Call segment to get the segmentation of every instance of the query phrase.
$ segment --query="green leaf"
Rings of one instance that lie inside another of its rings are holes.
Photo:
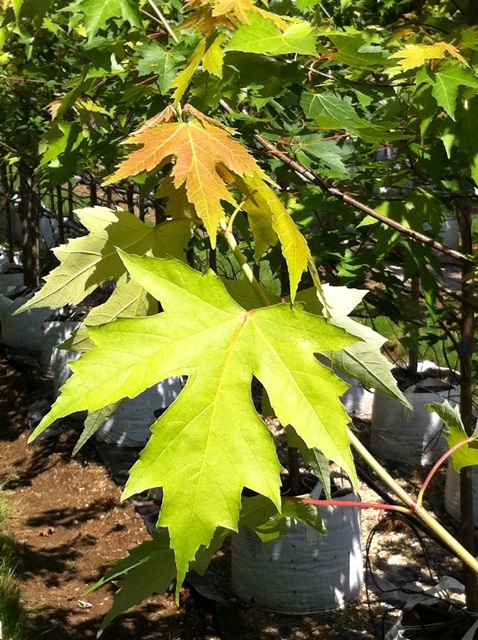
[[[201,63],[207,47],[207,42],[206,38],[202,38],[197,45],[189,59],[186,68],[179,73],[171,84],[171,87],[177,87],[173,97],[176,105],[182,98],[187,89],[192,78],[198,67]]]
[[[451,119],[455,120],[455,111],[459,85],[478,89],[478,79],[470,69],[465,68],[460,64],[456,63],[450,65],[444,69],[440,70],[435,73],[428,68],[423,68],[417,75],[417,82],[429,84],[432,88],[432,94],[435,98],[438,105],[444,109]]]
[[[250,196],[243,202],[243,209],[249,214],[249,221],[255,242],[255,258],[258,263],[265,250],[280,240],[282,253],[287,263],[289,275],[291,299],[294,300],[298,285],[311,257],[310,251],[306,241],[289,213],[273,190],[258,176],[256,175],[251,177],[247,176],[237,181],[242,190]]]
[[[71,240],[68,244],[58,247],[54,252],[61,264],[48,275],[44,286],[20,311],[36,307],[46,306],[57,308],[70,303],[76,304],[94,290],[100,282],[119,278],[126,270],[117,253],[116,248],[120,247],[133,253],[142,254],[150,252],[157,256],[174,255],[178,257],[184,257],[183,249],[187,244],[190,234],[188,225],[168,222],[153,228],[149,227],[128,212],[120,211],[115,212],[103,207],[84,208],[76,212],[80,221],[90,232],[87,236]]]
[[[317,160],[319,165],[327,167],[327,177],[348,178],[350,174],[346,166],[343,161],[343,158],[350,154],[350,150],[341,148],[334,141],[328,140],[324,140],[321,135],[313,134],[297,136],[293,139],[292,149],[297,155],[298,159],[308,166],[310,165],[310,158]]]
[[[458,143],[459,148],[462,153],[463,164],[469,170],[470,174],[476,185],[478,185],[478,138],[476,135],[476,124],[478,116],[478,101],[476,97],[467,102],[460,112],[460,116],[457,123]]]
[[[235,279],[224,279],[223,283],[230,296],[242,307],[247,310],[251,310],[263,306],[263,299],[260,299],[256,291],[245,277],[240,277]],[[264,293],[271,304],[277,304],[281,301],[280,297],[268,290],[264,289]]]
[[[109,20],[114,19],[119,19],[123,22],[129,22],[130,25],[140,29],[142,28],[142,24],[138,6],[133,0],[82,0],[68,7],[69,10],[80,11],[85,14],[84,25],[88,33],[88,38],[90,42],[98,31],[107,27]]]
[[[337,369],[350,378],[354,378],[360,382],[367,388],[374,389],[394,399],[411,408],[408,402],[398,387],[395,379],[391,372],[392,364],[381,354],[381,348],[387,339],[370,328],[357,322],[348,316],[357,305],[361,302],[367,291],[342,287],[333,287],[324,283],[323,288],[332,322],[345,330],[350,334],[359,337],[360,341],[353,343],[334,354],[326,354],[332,367]],[[318,299],[317,294],[312,288],[298,294],[298,300],[306,301],[306,308],[309,312],[323,314],[324,310]]]
[[[75,456],[89,439],[95,434],[115,412],[119,407],[122,402],[118,401],[88,415],[85,421],[83,430],[72,452],[72,456]]]
[[[238,51],[271,55],[281,55],[293,53],[316,56],[316,31],[308,22],[298,22],[292,24],[283,32],[270,20],[258,14],[248,12],[249,24],[241,24],[234,33],[227,48],[228,51]]]
[[[346,32],[331,32],[325,29],[324,35],[326,35],[337,48],[337,53],[334,57],[334,61],[344,64],[353,68],[362,67],[378,66],[382,68],[388,66],[387,58],[390,53],[386,50],[382,49],[380,45],[367,48],[364,38],[364,32],[357,32],[353,30],[349,30]]]
[[[96,584],[94,588],[98,588],[118,577],[125,576],[121,581],[119,590],[115,593],[113,605],[103,620],[100,627],[100,635],[113,619],[133,606],[140,603],[153,593],[161,594],[168,590],[176,577],[176,570],[173,551],[169,546],[169,538],[166,534],[152,533],[153,539],[144,542],[130,551],[127,557],[116,563],[112,572]]]
[[[116,562],[112,570],[86,592],[88,593],[101,587],[108,583],[119,580],[119,588],[115,593],[113,605],[101,624],[98,638],[102,633],[107,625],[116,617],[154,593],[161,594],[167,591],[172,585],[176,577],[176,568],[168,534],[164,532],[152,532],[152,539],[142,543],[128,552],[128,556]],[[203,574],[207,568],[213,555],[220,547],[230,532],[218,528],[210,546],[199,550],[192,567],[198,573]]]
[[[278,512],[275,506],[263,496],[256,496],[249,498],[243,498],[239,524],[254,531],[265,544],[285,534],[296,522],[300,522],[322,533],[326,533],[319,510],[317,506],[294,500],[283,500],[281,512]]]
[[[343,348],[356,340],[322,318],[308,314],[297,305],[280,304],[247,312],[229,297],[220,279],[210,271],[202,275],[176,260],[135,257],[121,254],[131,276],[160,301],[165,312],[151,317],[117,321],[108,325],[90,329],[90,334],[97,347],[72,364],[73,373],[51,411],[34,431],[33,439],[57,418],[83,408],[94,411],[125,396],[134,397],[150,386],[173,375],[188,375],[187,384],[177,399],[153,426],[151,439],[133,468],[125,490],[125,497],[159,485],[164,487],[164,498],[159,523],[169,529],[178,567],[178,583],[182,582],[189,563],[199,547],[208,545],[217,526],[236,530],[242,489],[247,487],[267,497],[279,507],[279,466],[272,437],[254,409],[251,396],[251,382],[255,376],[267,390],[276,415],[283,424],[291,424],[308,447],[316,447],[346,470],[355,482],[355,472],[347,434],[348,417],[338,399],[346,387],[332,372],[317,361],[314,354]]]
[[[175,69],[178,63],[184,60],[184,56],[176,51],[167,51],[155,42],[149,42],[138,48],[138,55],[140,56],[137,69],[140,77],[154,74],[158,74],[158,81],[161,93],[166,94],[175,77],[176,73]]]
[[[360,117],[357,113],[349,98],[342,98],[331,92],[312,94],[304,91],[300,103],[307,117],[314,119],[319,127],[323,130],[343,129],[349,133],[370,142],[381,142],[408,138],[409,134],[395,130],[395,126],[386,122],[377,124]]]
[[[429,411],[437,413],[444,423],[446,428],[444,433],[449,449],[470,437],[466,433],[461,419],[459,405],[452,407],[446,399],[443,403],[437,403],[427,404],[426,407]],[[478,465],[478,424],[474,432],[472,442],[465,444],[454,451],[451,455],[454,469],[458,472],[464,467]]]
[[[331,499],[330,465],[328,459],[324,456],[322,452],[314,448],[305,452],[305,460],[311,467],[315,475],[319,481],[323,489],[327,499]]]
[[[225,34],[219,34],[207,48],[202,59],[202,65],[205,70],[214,75],[220,78],[222,77],[224,50],[223,45],[227,37]]]

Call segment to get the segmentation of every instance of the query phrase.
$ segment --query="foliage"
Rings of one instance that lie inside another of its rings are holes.
[[[451,454],[452,461],[454,469],[458,472],[463,468],[469,466],[473,466],[478,464],[478,428],[476,427],[471,437],[468,436],[463,425],[458,407],[452,407],[446,400],[441,404],[433,404],[427,405],[428,409],[437,413],[443,421],[446,427],[445,434],[449,448],[451,449],[460,444]]]
[[[378,314],[405,321],[412,327],[426,323],[424,305],[411,305],[400,281],[384,267],[388,261],[399,260],[408,279],[419,273],[424,301],[435,325],[450,327],[455,320],[450,300],[441,287],[441,266],[429,243],[415,242],[418,233],[437,240],[442,222],[474,198],[478,172],[476,72],[477,17],[471,2],[462,10],[453,2],[344,2],[330,6],[310,0],[257,3],[247,0],[189,0],[185,3],[148,0],[79,0],[72,2],[5,1],[2,5],[2,71],[9,87],[27,87],[24,103],[40,110],[39,122],[25,125],[42,135],[25,143],[26,153],[38,154],[37,171],[55,185],[82,171],[92,171],[107,181],[135,180],[144,194],[152,193],[163,202],[165,221],[152,229],[129,215],[97,208],[77,213],[90,234],[55,250],[60,262],[28,307],[78,302],[104,280],[119,280],[115,294],[103,307],[92,310],[72,345],[85,353],[73,366],[74,374],[34,437],[57,418],[82,408],[91,412],[85,438],[101,423],[97,413],[171,375],[188,376],[180,397],[154,426],[152,438],[132,471],[125,495],[159,485],[166,489],[159,523],[169,528],[169,537],[132,552],[123,569],[130,572],[114,604],[114,615],[133,603],[131,592],[151,567],[165,561],[169,571],[153,583],[143,583],[144,591],[166,588],[175,577],[177,591],[191,563],[208,559],[220,540],[238,527],[248,508],[240,502],[243,487],[255,490],[270,506],[252,526],[262,531],[274,513],[284,514],[279,495],[279,467],[272,440],[252,401],[251,382],[255,377],[267,392],[272,408],[284,425],[291,425],[306,459],[317,450],[342,465],[355,478],[347,430],[348,418],[338,399],[346,387],[333,372],[334,368],[401,399],[380,350],[383,340],[349,317],[364,295],[349,288],[372,286],[370,298]],[[233,283],[211,269],[202,273],[190,255],[204,250],[206,240],[214,254],[225,255],[242,269],[244,276]],[[12,154],[22,155],[12,142],[18,114],[6,90],[0,96],[6,116],[2,142]],[[41,58],[42,92],[35,96],[30,69]],[[350,195],[369,206],[349,208]],[[263,273],[274,274],[266,288]]]
[[[0,612],[0,619],[2,623],[2,630],[5,637],[14,640],[27,640],[33,637],[33,630],[27,614],[21,602],[18,586],[15,579],[17,564],[19,560],[15,551],[15,542],[8,533],[9,523],[12,516],[12,511],[4,496],[0,492]]]

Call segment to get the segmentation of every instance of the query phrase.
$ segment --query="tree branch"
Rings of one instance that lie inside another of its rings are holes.
[[[394,229],[404,236],[428,246],[432,247],[441,253],[457,260],[464,264],[471,264],[471,259],[463,253],[448,248],[424,234],[408,228],[401,224],[384,216],[374,209],[362,203],[349,194],[345,193],[334,187],[330,187],[321,179],[300,163],[292,159],[285,153],[281,151],[273,144],[268,141],[259,134],[253,134],[256,140],[267,152],[280,160],[284,164],[288,166],[304,181],[315,184],[325,193],[334,197],[351,206],[360,212],[370,216],[382,223]],[[231,114],[236,112],[225,101],[221,99],[219,103],[223,110]]]

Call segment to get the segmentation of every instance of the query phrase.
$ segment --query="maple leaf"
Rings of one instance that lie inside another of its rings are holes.
[[[84,26],[88,33],[90,42],[99,30],[106,27],[109,19],[120,18],[138,28],[142,27],[141,20],[137,4],[131,0],[81,0],[67,7],[70,10],[80,11],[85,14]]]
[[[184,257],[184,249],[188,242],[190,235],[187,225],[173,225],[165,223],[154,228],[149,227],[128,212],[122,211],[113,211],[104,207],[92,207],[75,211],[81,223],[91,232],[87,236],[71,240],[67,243],[53,250],[60,263],[46,278],[45,286],[17,312],[31,308],[46,306],[57,308],[69,303],[76,304],[92,292],[101,282],[119,278],[125,271],[124,266],[117,253],[116,248],[120,247],[133,253],[144,254],[150,251],[157,256],[175,255],[177,257]]]
[[[250,16],[254,14],[259,15],[284,32],[292,18],[285,16],[281,16],[258,7],[254,4],[254,0],[191,0],[186,3],[193,11],[192,13],[181,26],[182,29],[193,27],[196,31],[211,35],[216,32],[219,26],[235,29],[240,24],[250,25]]]
[[[249,25],[251,23],[250,18],[250,14],[257,14],[275,24],[280,30],[286,30],[291,19],[286,16],[282,16],[262,9],[254,4],[254,0],[215,0],[212,10],[212,16],[221,16],[227,14],[233,14],[238,22]]]
[[[82,324],[73,336],[65,343],[65,347],[73,351],[86,352],[95,346],[88,336],[88,327],[102,325],[119,318],[130,318],[151,315],[157,312],[157,303],[139,284],[128,277],[125,272],[118,280],[115,289],[106,302],[93,308],[85,318]]]
[[[283,31],[270,20],[261,15],[251,13],[249,23],[241,25],[234,33],[226,50],[275,55],[282,55],[290,53],[295,53],[313,56],[317,54],[315,29],[308,22],[295,22],[287,26]]]
[[[438,105],[442,107],[451,118],[455,121],[455,112],[458,89],[459,86],[467,86],[478,90],[478,79],[472,71],[454,63],[435,73],[428,68],[421,69],[417,75],[417,83],[425,83],[430,85],[432,89],[432,93],[436,100]]]
[[[280,509],[279,465],[271,435],[254,408],[251,395],[251,383],[254,376],[265,386],[276,415],[283,424],[290,424],[308,447],[319,449],[347,471],[355,483],[356,478],[346,430],[349,419],[338,398],[347,388],[329,369],[318,362],[314,354],[338,350],[358,340],[320,317],[306,313],[299,305],[282,304],[246,311],[229,296],[220,279],[212,271],[202,274],[175,260],[133,256],[121,253],[132,278],[162,303],[163,312],[150,317],[116,321],[107,325],[90,328],[90,335],[97,347],[72,364],[73,375],[64,386],[58,399],[32,435],[33,440],[56,419],[78,410],[95,411],[124,397],[134,397],[154,384],[174,375],[185,375],[189,380],[179,396],[152,428],[152,437],[132,470],[124,494],[124,498],[152,487],[164,486],[164,498],[159,524],[168,527],[177,562],[179,586],[198,549],[209,544],[217,527],[236,530],[243,488],[247,487],[268,498]]]
[[[141,145],[140,149],[133,151],[113,175],[108,178],[105,184],[110,184],[127,177],[134,176],[146,171],[151,172],[159,169],[174,158],[175,162],[171,174],[175,188],[180,189],[184,184],[188,201],[194,206],[198,217],[202,219],[214,248],[220,219],[225,215],[221,201],[229,202],[235,207],[236,203],[219,173],[220,166],[224,165],[232,175],[239,177],[256,173],[265,177],[254,159],[241,144],[232,138],[232,130],[188,107],[185,111],[195,117],[188,122],[171,123],[167,122],[141,130],[126,140],[126,144]]]
[[[447,53],[457,59],[464,64],[467,65],[466,61],[463,57],[453,45],[443,42],[439,42],[432,45],[424,45],[408,44],[400,51],[396,52],[388,57],[400,59],[399,66],[405,71],[421,66],[430,59],[443,59]]]
[[[450,449],[454,446],[469,439],[469,437],[464,428],[460,413],[459,405],[452,407],[446,399],[443,403],[435,403],[427,404],[426,407],[429,411],[437,413],[439,417],[443,420],[445,427],[444,434]],[[465,467],[478,465],[478,423],[472,435],[472,440],[456,449],[451,455],[454,469],[458,472]]]
[[[248,214],[251,228],[255,242],[255,258],[257,262],[265,250],[276,243],[276,238],[280,238],[282,254],[286,260],[289,274],[291,299],[294,300],[298,285],[303,272],[307,269],[308,261],[312,259],[307,242],[299,230],[288,212],[274,191],[258,176],[245,177],[242,181],[238,181],[244,192],[250,196],[243,202],[243,208]]]

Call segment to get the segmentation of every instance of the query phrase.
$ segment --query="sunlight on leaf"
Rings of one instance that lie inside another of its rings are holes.
[[[147,318],[120,320],[105,326],[90,329],[90,335],[97,347],[72,364],[73,374],[50,412],[31,436],[36,437],[55,419],[80,409],[96,410],[125,396],[134,397],[153,384],[174,375],[188,375],[187,384],[178,398],[153,426],[151,439],[131,472],[124,497],[158,486],[164,486],[164,500],[159,523],[169,528],[178,567],[178,580],[182,582],[188,565],[201,545],[207,546],[218,526],[236,530],[242,490],[245,486],[269,498],[279,507],[279,466],[272,437],[254,408],[251,396],[251,378],[256,377],[266,388],[276,415],[283,424],[291,424],[308,447],[315,447],[346,470],[355,483],[356,478],[346,430],[349,419],[338,398],[347,387],[330,370],[319,363],[314,354],[342,348],[358,340],[320,317],[310,315],[297,306],[283,304],[247,311],[229,297],[220,279],[210,271],[203,275],[172,259],[142,258],[122,255],[132,277],[161,302],[164,312]]]

